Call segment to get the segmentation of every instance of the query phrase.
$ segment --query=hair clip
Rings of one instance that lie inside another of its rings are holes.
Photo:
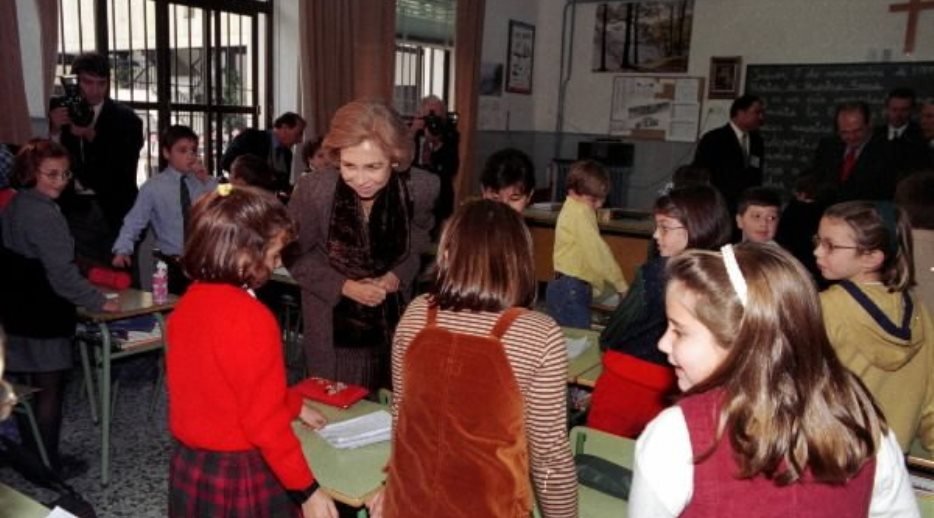
[[[728,244],[720,248],[730,282],[742,305],[745,308],[747,304],[748,290],[747,285],[735,256],[733,246]]]
[[[224,197],[228,196],[232,192],[233,188],[233,184],[228,183],[224,184],[218,184],[216,191],[219,196]]]

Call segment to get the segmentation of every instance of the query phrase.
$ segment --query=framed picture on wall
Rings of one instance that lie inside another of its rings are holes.
[[[708,99],[733,99],[738,96],[741,82],[742,66],[742,62],[741,57],[736,56],[734,57],[712,57],[711,59],[708,94]]]
[[[512,93],[531,94],[532,86],[534,51],[535,27],[531,24],[510,20],[509,25],[507,57],[507,69],[505,90]]]

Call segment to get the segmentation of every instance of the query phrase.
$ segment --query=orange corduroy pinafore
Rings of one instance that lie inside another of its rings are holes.
[[[390,518],[420,516],[471,517],[528,517],[531,509],[531,489],[522,397],[501,341],[503,335],[524,309],[512,308],[503,312],[487,336],[468,335],[441,328],[437,324],[437,307],[430,304],[425,328],[416,335],[405,355],[403,368],[404,398],[400,405],[385,493],[384,512]]]

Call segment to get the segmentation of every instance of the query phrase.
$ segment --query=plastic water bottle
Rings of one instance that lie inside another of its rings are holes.
[[[168,277],[167,264],[163,261],[159,260],[156,265],[152,280],[152,286],[153,302],[156,304],[163,304],[167,302],[168,298]]]

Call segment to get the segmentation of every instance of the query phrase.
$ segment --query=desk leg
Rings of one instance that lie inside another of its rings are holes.
[[[93,373],[90,363],[88,349],[88,344],[87,340],[79,338],[78,343],[81,359],[83,372],[85,380],[85,387],[89,404],[92,420],[95,424],[99,422],[96,407],[96,401],[97,395],[94,388]]]
[[[111,400],[111,359],[112,347],[109,330],[106,323],[100,323],[102,340],[101,369],[101,375],[99,380],[100,392],[101,433],[102,437],[101,444],[101,483],[105,486],[109,483],[111,418],[112,409]]]

